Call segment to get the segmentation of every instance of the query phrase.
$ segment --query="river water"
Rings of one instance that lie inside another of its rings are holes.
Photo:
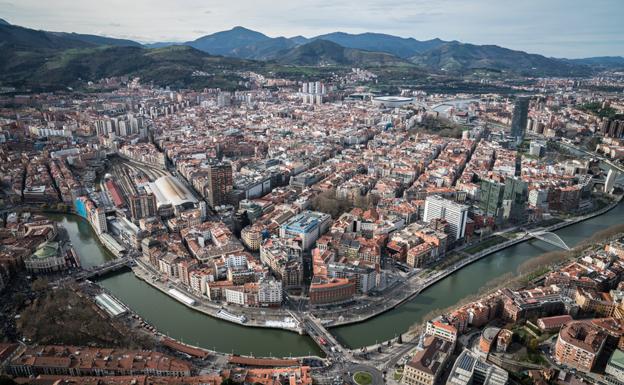
[[[187,343],[219,351],[262,356],[296,356],[319,353],[319,349],[309,337],[285,331],[244,327],[210,317],[190,309],[135,277],[129,270],[100,279],[99,283],[163,333]],[[493,279],[510,272],[515,273],[520,265],[531,258],[556,248],[548,244],[535,239],[487,256],[444,279],[429,288],[412,300],[397,308],[365,322],[331,329],[341,342],[350,347],[360,347],[389,339],[406,330],[432,310],[446,308],[466,297],[477,293],[482,286]],[[67,229],[72,242],[81,259],[83,266],[91,266],[103,263],[113,257],[99,243],[89,224],[81,218],[71,215],[49,215]],[[570,246],[610,226],[624,222],[624,203],[605,214],[557,231],[558,235]]]

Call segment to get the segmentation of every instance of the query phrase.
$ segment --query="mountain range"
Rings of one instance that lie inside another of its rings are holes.
[[[477,70],[513,73],[529,76],[584,76],[606,69],[624,68],[624,57],[617,56],[576,59],[558,59],[509,49],[493,45],[479,45],[436,39],[422,41],[414,39],[376,33],[351,34],[342,32],[336,32],[309,38],[301,36],[289,37],[272,37],[240,26],[181,43],[166,42],[143,44],[131,40],[84,34],[36,30],[9,24],[0,18],[0,70],[4,71],[0,79],[11,79],[16,73],[23,77],[30,71],[43,74],[47,71],[58,71],[58,67],[70,66],[70,73],[80,75],[83,68],[87,79],[98,74],[106,77],[107,69],[94,63],[84,64],[97,59],[110,64],[103,56],[104,52],[117,53],[123,52],[138,60],[134,63],[121,60],[132,68],[127,68],[129,73],[140,71],[139,65],[151,67],[162,65],[166,68],[177,61],[171,55],[184,53],[185,64],[194,69],[203,71],[208,57],[213,65],[220,61],[236,67],[252,65],[250,61],[259,62],[253,65],[260,66],[264,63],[286,66],[310,66],[411,67],[453,74],[465,74]],[[109,50],[115,48],[133,48],[133,50]],[[118,66],[111,72],[118,73],[123,69]],[[85,59],[80,55],[94,55]],[[186,49],[175,48],[181,46]]]
[[[212,54],[259,60],[269,60],[277,58],[280,52],[320,40],[332,42],[346,48],[375,52],[381,52],[390,54],[400,58],[406,59],[446,43],[439,39],[421,41],[411,38],[405,38],[384,34],[372,33],[352,34],[337,32],[321,35],[311,38],[300,36],[290,38],[282,37],[273,38],[256,31],[238,26],[227,31],[223,31],[201,37],[195,40],[181,43]],[[156,43],[157,46],[175,43]],[[327,48],[334,49],[329,44]]]

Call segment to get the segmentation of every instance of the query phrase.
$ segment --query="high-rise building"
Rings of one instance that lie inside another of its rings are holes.
[[[97,233],[100,234],[107,232],[108,228],[107,227],[106,214],[103,208],[99,207],[94,210],[94,219],[93,223]]]
[[[464,237],[466,226],[468,219],[468,214],[469,206],[465,205],[434,195],[426,198],[425,202],[424,217],[424,221],[428,223],[435,219],[442,219],[446,220],[449,226],[449,233],[453,240],[458,240]]]
[[[516,139],[516,143],[519,144],[524,138],[525,133],[527,125],[528,118],[529,102],[529,97],[518,97],[514,105],[511,127],[511,135]]]
[[[232,189],[233,183],[232,167],[230,163],[226,162],[220,162],[222,163],[211,164],[208,170],[208,182],[206,188],[206,197],[210,206],[213,207],[225,204],[228,202],[229,194]]]
[[[503,219],[511,221],[515,223],[521,223],[525,221],[527,216],[528,188],[528,183],[519,178],[513,177],[508,177],[505,181],[505,187],[503,195]]]
[[[619,174],[618,172],[613,170],[614,169],[609,169],[605,182],[604,191],[606,193],[611,193],[614,187],[615,183],[616,180]]]
[[[134,194],[129,197],[129,202],[131,217],[136,220],[143,218],[151,217],[156,215],[157,211],[157,204],[155,195],[142,189],[138,194]]]
[[[490,179],[485,179],[480,182],[480,186],[478,206],[484,213],[485,216],[494,218],[498,221],[502,216],[502,208],[505,185],[498,181]]]
[[[232,94],[229,92],[219,92],[217,96],[217,106],[220,107],[226,107],[231,105],[232,103]]]
[[[494,218],[496,223],[499,224],[503,221],[510,220],[517,223],[523,222],[526,218],[526,211],[528,199],[528,184],[520,178],[514,177],[507,177],[503,183],[496,180],[487,179],[481,180],[478,206],[483,212],[485,216]]]

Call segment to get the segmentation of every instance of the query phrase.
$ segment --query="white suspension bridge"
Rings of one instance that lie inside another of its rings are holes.
[[[568,251],[572,249],[555,233],[537,229],[539,230],[527,231],[527,235],[565,250]]]

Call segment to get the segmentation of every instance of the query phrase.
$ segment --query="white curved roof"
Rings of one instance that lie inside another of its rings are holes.
[[[197,199],[193,195],[178,179],[172,176],[164,176],[157,179],[151,186],[153,191],[156,196],[159,206],[165,204],[169,204],[176,206],[188,203],[196,203]]]
[[[414,99],[410,97],[394,96],[380,96],[378,97],[374,97],[373,100],[385,102],[402,102],[407,103],[405,102],[410,102]]]

